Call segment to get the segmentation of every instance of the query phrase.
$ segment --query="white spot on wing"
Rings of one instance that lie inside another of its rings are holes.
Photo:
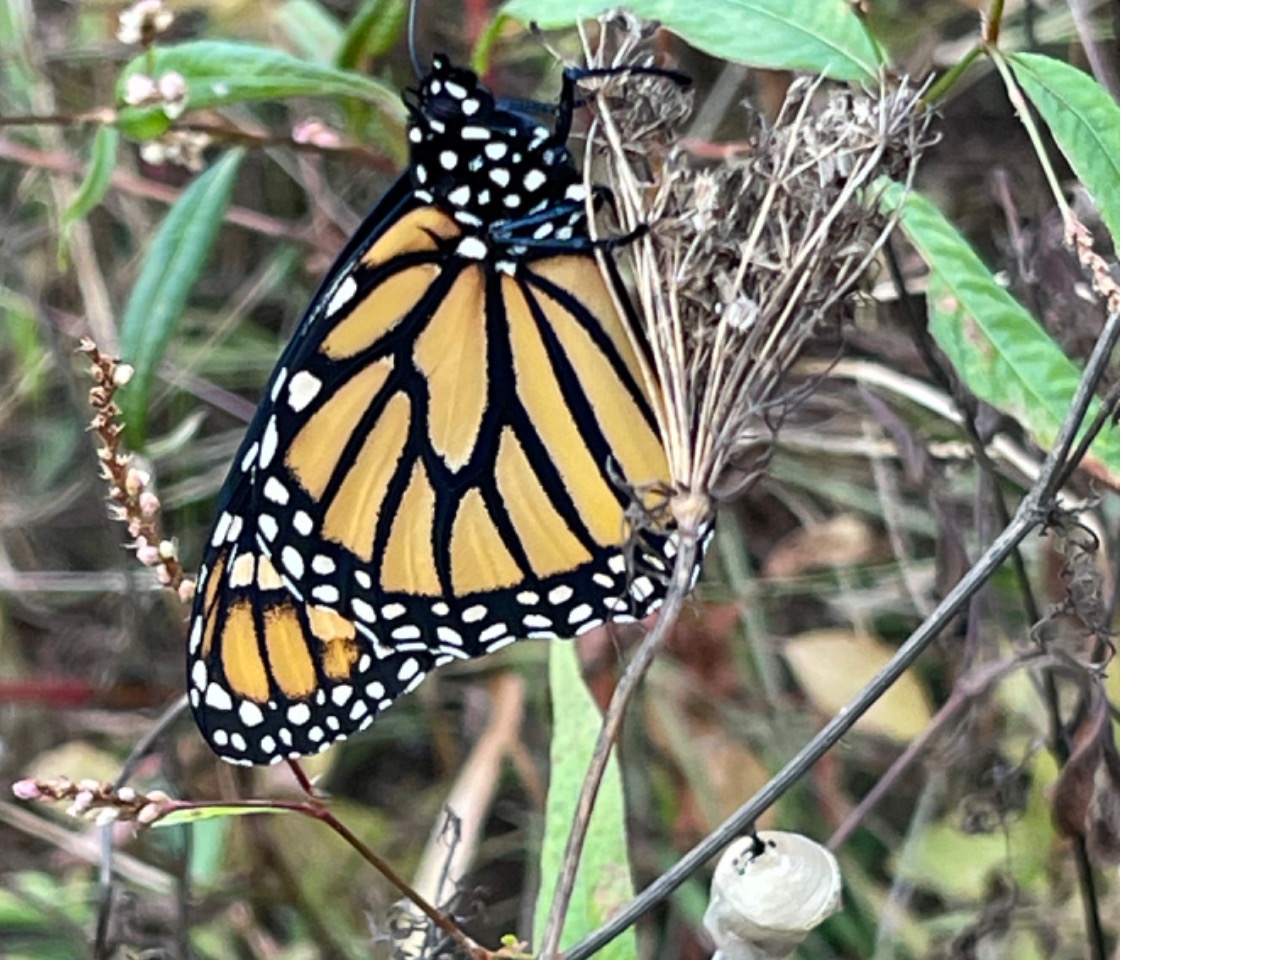
[[[286,546],[281,553],[281,561],[287,573],[295,579],[301,579],[305,574],[305,565],[302,557],[298,550],[292,546]]]
[[[357,281],[349,274],[336,288],[327,306],[325,315],[326,319],[333,316],[347,305],[357,293],[358,289]]]
[[[273,415],[268,419],[262,435],[258,461],[260,469],[264,469],[270,464],[276,453],[279,439],[276,417]]]
[[[205,702],[210,707],[219,710],[231,710],[233,703],[231,697],[225,689],[218,683],[212,682],[205,693]]]
[[[457,246],[456,251],[459,256],[469,259],[478,260],[482,260],[488,255],[488,248],[482,241],[475,237],[466,237]]]
[[[289,382],[288,401],[289,407],[295,411],[302,411],[318,394],[322,385],[320,379],[306,370],[297,372]]]
[[[256,703],[247,700],[241,702],[238,711],[241,722],[247,727],[252,727],[261,723],[264,718],[261,710]]]
[[[289,498],[289,494],[287,489],[277,477],[272,476],[268,478],[264,484],[263,490],[263,494],[267,500],[280,505],[287,505]]]

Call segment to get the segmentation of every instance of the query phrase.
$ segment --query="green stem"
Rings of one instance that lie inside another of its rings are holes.
[[[1025,129],[1046,176],[1046,178],[1063,218],[1063,224],[1075,223],[1076,218],[1060,187],[1048,156],[1048,152],[1033,119],[1031,110],[1014,78],[1003,53],[993,46],[988,46],[987,51],[1003,80],[1010,100],[1018,117]]]

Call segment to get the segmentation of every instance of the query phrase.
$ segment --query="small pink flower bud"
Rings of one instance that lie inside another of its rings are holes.
[[[139,507],[144,517],[153,517],[159,512],[161,504],[159,498],[153,493],[149,491],[144,491],[139,498]]]
[[[14,782],[12,789],[14,794],[18,799],[27,800],[33,800],[38,799],[44,794],[39,784],[35,779],[28,778]]]
[[[150,476],[146,471],[135,468],[131,468],[126,475],[125,487],[127,492],[134,497],[140,494],[150,481]]]

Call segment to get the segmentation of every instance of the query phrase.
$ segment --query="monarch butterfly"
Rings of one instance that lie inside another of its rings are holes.
[[[441,664],[488,654],[520,638],[570,636],[604,623],[641,617],[661,605],[674,551],[669,529],[633,529],[625,517],[636,491],[660,488],[671,480],[646,376],[647,357],[629,335],[631,308],[616,309],[587,228],[588,192],[567,148],[578,75],[567,70],[552,126],[537,120],[534,106],[495,99],[473,74],[438,55],[417,88],[405,91],[410,164],[354,234],[311,302],[284,353],[223,487],[198,579],[188,647],[189,697],[198,726],[217,754],[235,764],[264,764],[315,753],[358,731]]]

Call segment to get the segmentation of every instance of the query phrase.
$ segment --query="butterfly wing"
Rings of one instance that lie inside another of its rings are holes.
[[[438,137],[374,210],[327,277],[280,362],[227,482],[199,579],[189,647],[190,696],[198,724],[217,753],[232,762],[261,763],[313,753],[363,727],[438,664],[483,655],[522,637],[565,636],[648,612],[661,602],[671,549],[663,535],[631,528],[625,513],[636,492],[670,483],[641,357],[585,236],[583,191],[563,145],[547,144],[548,130],[495,104],[470,74],[438,65],[423,86],[427,103],[409,129],[411,145]]]

